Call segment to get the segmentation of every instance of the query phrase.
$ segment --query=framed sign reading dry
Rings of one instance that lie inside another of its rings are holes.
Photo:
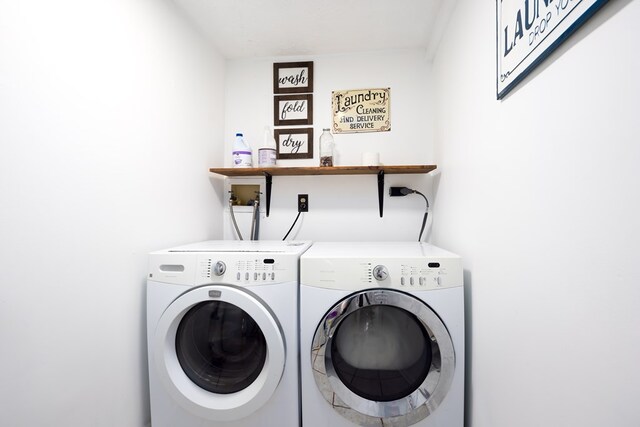
[[[309,93],[313,92],[313,61],[308,62],[273,63],[273,89],[275,94],[298,93]]]
[[[390,88],[371,89],[332,91],[333,133],[339,133],[381,132],[391,130],[390,121]]]
[[[274,136],[276,140],[277,150],[277,159],[309,159],[313,158],[313,128],[294,128],[292,129],[274,129]]]
[[[497,98],[501,99],[521,81],[540,63],[547,57],[572,33],[578,28],[602,6],[608,0],[496,0],[497,40]]]
[[[313,94],[305,94],[303,95],[278,95],[274,96],[274,126],[303,125],[313,125]]]

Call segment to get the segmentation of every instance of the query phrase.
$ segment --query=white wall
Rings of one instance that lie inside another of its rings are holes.
[[[386,165],[433,164],[433,91],[431,86],[430,67],[422,50],[403,51],[300,57],[280,57],[229,61],[227,69],[226,92],[225,161],[216,166],[230,166],[232,141],[236,132],[243,132],[254,149],[254,164],[257,164],[257,150],[262,145],[264,125],[273,126],[273,62],[314,61],[313,122],[315,146],[313,159],[293,160],[278,160],[279,166],[315,166],[319,164],[318,140],[323,128],[331,126],[331,90],[391,87],[391,132],[386,132],[334,135],[337,153],[337,166],[361,165],[363,152],[379,152],[381,162]],[[314,240],[417,240],[425,206],[424,200],[418,196],[389,199],[387,193],[389,185],[409,186],[430,195],[431,178],[425,175],[386,175],[384,218],[378,217],[377,176],[363,176],[274,177],[271,215],[262,222],[260,235],[261,239],[282,239],[297,214],[296,196],[300,193],[310,195],[310,210],[298,224],[290,237]],[[225,213],[225,237],[233,238],[232,228]],[[241,229],[245,236],[249,234],[248,224]]]
[[[438,89],[436,160],[442,171],[435,184],[436,202],[434,242],[464,256],[466,271],[469,363],[467,425],[472,427],[603,426],[629,427],[640,425],[637,403],[640,398],[640,309],[640,272],[637,267],[640,250],[640,195],[638,191],[640,150],[638,142],[640,101],[640,58],[637,54],[638,33],[632,31],[640,18],[640,1],[612,1],[502,101],[495,100],[495,2],[461,1],[457,7],[434,62],[435,84]]]
[[[149,251],[201,239],[221,237],[219,189],[221,185],[209,179],[208,169],[222,154],[224,62],[192,32],[170,3],[156,0],[36,1],[0,1],[0,209],[0,424],[7,426],[141,426],[149,422],[144,324],[146,255]]]

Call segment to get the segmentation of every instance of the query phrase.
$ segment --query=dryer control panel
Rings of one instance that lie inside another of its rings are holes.
[[[402,260],[382,259],[362,260],[326,259],[302,259],[301,264],[301,284],[327,288],[344,289],[362,289],[374,286],[410,290],[447,288],[461,286],[463,282],[463,270],[459,259],[435,260]]]
[[[366,256],[367,252],[374,252],[376,248],[370,249],[363,245],[347,251],[337,244],[333,246],[326,248],[321,245],[314,253],[314,246],[301,257],[301,284],[331,289],[358,290],[377,286],[409,291],[422,289],[426,290],[457,287],[463,286],[463,270],[461,257],[433,247],[417,246],[419,255],[414,256],[405,249],[404,253],[391,246],[386,256]]]

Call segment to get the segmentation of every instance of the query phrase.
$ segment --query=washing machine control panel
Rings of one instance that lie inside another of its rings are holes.
[[[230,284],[239,286],[280,284],[299,281],[299,257],[310,248],[312,242],[300,241],[219,241],[211,240],[149,253],[148,279],[157,282],[193,286],[212,284]]]
[[[290,262],[267,255],[268,256],[255,256],[218,259],[211,257],[201,257],[199,261],[199,267],[198,276],[199,281],[218,283],[245,284],[258,284],[279,283],[285,281],[297,280],[297,266],[293,266],[293,271]]]

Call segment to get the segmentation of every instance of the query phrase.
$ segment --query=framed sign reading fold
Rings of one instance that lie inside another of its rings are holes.
[[[496,0],[497,60],[497,99],[501,99],[521,81],[540,63],[554,51],[558,46],[608,1],[606,0]]]
[[[313,159],[313,128],[293,128],[291,129],[274,129],[274,135],[277,147],[277,159]]]
[[[274,96],[274,126],[303,125],[313,125],[313,94],[305,94],[303,95],[278,95]]]

